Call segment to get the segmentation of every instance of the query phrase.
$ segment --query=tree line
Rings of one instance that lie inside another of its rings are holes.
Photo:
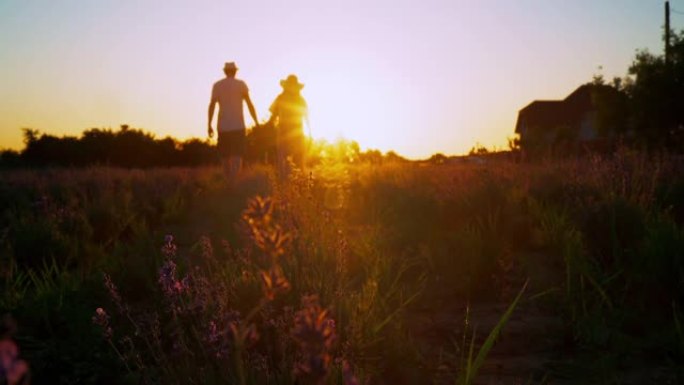
[[[132,128],[127,125],[122,125],[119,130],[94,128],[86,130],[79,136],[57,136],[40,132],[33,129],[23,129],[24,147],[21,151],[5,150],[0,157],[0,165],[7,167],[83,166],[104,165],[121,167],[138,168],[172,166],[198,166],[218,163],[217,155],[209,142],[196,139],[192,139],[181,142],[176,139],[169,137],[158,139],[152,134],[141,129]]]
[[[154,134],[122,124],[119,130],[95,128],[85,130],[80,136],[56,136],[31,129],[23,128],[24,147],[21,151],[5,150],[0,152],[0,168],[47,167],[81,167],[98,165],[129,168],[174,167],[194,167],[220,164],[220,160],[215,144],[209,141],[195,138],[183,141],[167,136],[158,140]],[[374,148],[362,152],[357,142],[345,140],[330,143],[324,140],[309,143],[309,164],[317,164],[328,161],[376,163],[406,161],[403,157],[391,151],[384,154]],[[257,163],[272,164],[276,158],[276,134],[273,126],[267,124],[255,127],[248,131],[245,159],[248,163]]]
[[[602,92],[596,94],[597,124],[603,138],[621,138],[634,145],[652,150],[667,149],[677,151],[684,151],[684,31],[672,34],[669,55],[651,53],[647,50],[638,51],[625,77],[614,77],[611,81],[606,81],[602,75],[595,75],[590,84],[605,86],[612,92]]]

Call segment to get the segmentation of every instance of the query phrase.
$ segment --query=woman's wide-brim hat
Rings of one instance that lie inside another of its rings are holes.
[[[281,86],[285,89],[292,89],[301,90],[304,86],[305,85],[301,83],[300,84],[296,75],[289,75],[285,80],[281,80],[280,82]]]
[[[224,65],[224,70],[238,70],[238,68],[235,63],[236,62],[226,62]]]

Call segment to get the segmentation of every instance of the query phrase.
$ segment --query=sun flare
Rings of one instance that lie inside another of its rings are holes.
[[[385,146],[387,141],[383,134],[383,130],[388,123],[386,117],[383,113],[383,107],[391,97],[391,91],[380,84],[369,79],[368,75],[362,72],[352,73],[340,72],[334,73],[313,72],[302,77],[307,85],[302,94],[308,100],[310,118],[311,134],[315,139],[324,139],[332,143],[341,138],[358,142],[363,148],[376,148]]]

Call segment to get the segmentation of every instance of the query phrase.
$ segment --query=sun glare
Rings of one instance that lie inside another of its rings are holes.
[[[311,133],[314,138],[333,142],[341,138],[357,141],[363,148],[373,148],[385,146],[386,142],[382,130],[387,124],[382,107],[390,97],[390,90],[383,88],[381,84],[372,81],[362,73],[326,73],[314,72],[306,75],[304,79],[306,86],[303,93],[308,102],[310,113]]]

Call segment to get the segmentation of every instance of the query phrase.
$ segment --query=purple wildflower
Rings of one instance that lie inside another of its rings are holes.
[[[268,271],[260,271],[260,275],[262,280],[262,286],[264,295],[268,300],[272,300],[279,294],[287,292],[290,288],[290,284],[289,283],[283,274],[282,270],[278,266],[274,266]]]
[[[97,325],[101,328],[105,339],[109,340],[112,338],[113,332],[112,328],[110,327],[109,322],[110,317],[103,308],[99,307],[95,310],[95,314],[92,318],[92,322]]]
[[[108,274],[104,274],[104,284],[109,294],[110,299],[113,301],[120,313],[124,313],[124,307],[122,299],[119,293],[118,289]]]
[[[343,363],[342,370],[344,385],[360,385],[360,384],[353,372],[350,364],[345,360]]]
[[[0,339],[0,382],[4,384],[15,385],[25,383],[29,370],[28,364],[23,360],[19,359],[19,349],[12,339]]]
[[[171,260],[166,260],[161,268],[160,267],[158,281],[162,288],[162,290],[167,297],[172,297],[176,292],[178,288],[176,277],[176,264]]]
[[[161,249],[162,253],[165,257],[169,259],[174,258],[176,254],[177,248],[173,241],[174,241],[174,239],[173,235],[167,234],[165,237],[165,242]]]
[[[209,237],[203,236],[200,239],[200,247],[202,251],[202,258],[206,261],[212,260],[214,256],[213,245],[212,247],[211,241]]]
[[[335,323],[328,315],[328,310],[320,308],[317,295],[302,297],[302,309],[295,314],[295,325],[292,331],[292,336],[298,344],[303,355],[302,359],[295,367],[295,374],[305,382],[315,384],[323,383],[327,375],[331,360],[330,351],[335,340]]]

